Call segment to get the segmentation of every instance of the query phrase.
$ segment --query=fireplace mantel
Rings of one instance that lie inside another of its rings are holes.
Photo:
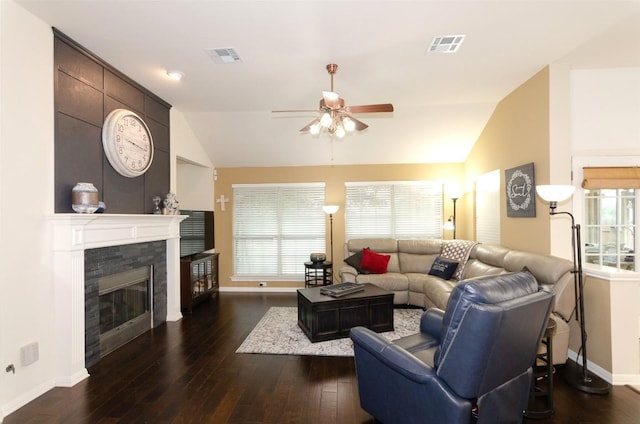
[[[53,281],[56,340],[56,382],[56,386],[72,386],[89,376],[85,366],[84,275],[84,251],[88,249],[164,240],[166,241],[167,273],[167,321],[176,321],[182,318],[180,307],[179,256],[179,224],[187,215],[102,214],[53,214],[45,217],[49,223],[51,247],[53,258]]]

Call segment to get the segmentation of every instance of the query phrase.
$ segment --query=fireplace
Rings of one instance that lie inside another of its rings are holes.
[[[98,280],[99,296],[98,300],[99,306],[99,333],[100,357],[104,356],[151,329],[152,324],[153,304],[151,300],[153,277],[153,266],[146,266],[131,270],[105,276]]]
[[[167,321],[175,321],[182,318],[180,307],[179,245],[179,223],[186,217],[181,215],[105,214],[54,214],[47,216],[53,259],[53,303],[56,332],[54,380],[56,386],[72,386],[88,377],[87,367],[100,360],[99,278],[144,267],[153,267],[150,286],[148,290],[151,315],[149,319],[152,328]]]
[[[167,288],[166,245],[165,240],[151,242],[112,246],[85,250],[84,255],[85,276],[84,280],[85,324],[85,366],[92,366],[107,354],[148,330],[164,323],[167,315]]]

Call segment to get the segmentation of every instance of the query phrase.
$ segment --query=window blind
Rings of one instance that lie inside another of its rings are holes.
[[[345,232],[346,239],[357,238],[390,237],[395,238],[442,238],[442,183],[427,181],[402,181],[398,182],[345,182]]]
[[[500,198],[499,194],[500,180],[500,170],[494,170],[477,177],[475,182],[476,192],[475,212],[476,216],[475,226],[476,230],[476,241],[483,243],[500,244]]]
[[[640,189],[640,167],[583,167],[583,178],[582,187],[586,189]]]
[[[304,270],[303,263],[309,260],[309,254],[313,252],[325,252],[325,244],[326,216],[323,211],[325,187],[324,183],[308,183],[306,184],[277,184],[233,185],[234,274],[238,276],[273,277],[291,277],[302,274]]]

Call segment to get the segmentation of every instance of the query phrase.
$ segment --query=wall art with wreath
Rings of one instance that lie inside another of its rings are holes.
[[[507,213],[507,217],[536,217],[535,202],[535,190],[534,167],[534,163],[530,163],[513,168],[505,170],[506,201]]]

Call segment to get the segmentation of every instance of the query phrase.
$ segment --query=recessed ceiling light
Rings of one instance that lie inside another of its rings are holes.
[[[440,53],[452,53],[457,52],[465,37],[465,35],[447,35],[443,36],[438,36],[434,37],[428,50],[429,52]]]
[[[238,54],[234,48],[208,48],[204,50],[211,58],[215,63],[220,64],[225,64],[238,63],[242,61]]]
[[[173,80],[180,81],[185,75],[184,73],[178,70],[168,70],[166,73],[169,78]]]

